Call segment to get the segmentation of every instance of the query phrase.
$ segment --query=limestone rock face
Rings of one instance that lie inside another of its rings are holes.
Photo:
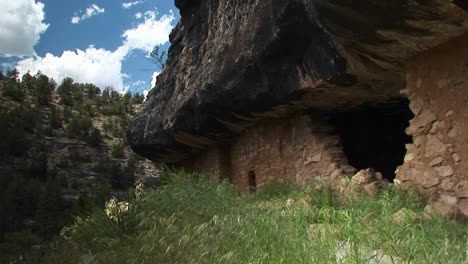
[[[311,0],[176,0],[182,19],[170,35],[171,45],[166,66],[158,78],[156,87],[149,93],[146,106],[130,124],[127,134],[128,141],[136,152],[153,160],[166,161],[179,161],[185,155],[217,143],[231,140],[243,130],[265,116],[279,116],[287,112],[313,108],[329,110],[339,107],[356,105],[366,101],[378,101],[397,96],[404,85],[404,75],[403,64],[408,58],[466,32],[468,27],[467,14],[460,8],[446,0],[423,1],[417,0],[396,0],[390,1],[368,0],[347,1]]]

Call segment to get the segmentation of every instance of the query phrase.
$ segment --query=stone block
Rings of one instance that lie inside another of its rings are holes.
[[[459,197],[466,198],[468,198],[468,179],[457,184],[455,188],[456,195]]]

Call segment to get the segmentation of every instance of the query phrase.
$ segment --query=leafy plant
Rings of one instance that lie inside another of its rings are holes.
[[[120,159],[121,159],[125,158],[125,154],[123,144],[119,143],[112,145],[112,147],[111,154],[113,158]]]
[[[156,45],[150,53],[149,55],[153,63],[157,66],[157,70],[161,72],[164,68],[166,63],[167,57],[167,52],[164,50],[162,50],[160,45]]]

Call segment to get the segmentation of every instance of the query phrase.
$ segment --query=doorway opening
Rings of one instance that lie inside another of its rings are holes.
[[[257,186],[256,175],[254,170],[250,170],[248,173],[248,177],[249,191],[251,192],[255,192],[257,190]]]
[[[405,133],[405,129],[409,126],[409,122],[414,116],[409,107],[409,100],[406,98],[396,98],[384,103],[376,104],[367,104],[345,111],[332,113],[330,119],[336,130],[342,140],[344,151],[348,159],[349,164],[353,166],[358,170],[371,168],[382,173],[384,177],[392,183],[395,178],[395,171],[397,167],[403,164],[406,153],[405,145],[412,142],[412,138]]]

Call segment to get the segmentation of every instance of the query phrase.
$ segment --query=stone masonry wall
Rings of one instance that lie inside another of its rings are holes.
[[[404,164],[398,169],[396,182],[405,189],[416,186],[431,198],[433,207],[445,215],[459,216],[463,214],[468,218],[468,34],[448,43],[441,45],[415,57],[408,65],[407,86],[406,91],[411,102],[410,107],[415,116],[406,132],[413,137],[413,144],[407,145],[407,153]]]
[[[249,173],[254,173],[256,178],[256,184],[258,188],[274,181],[292,181],[300,184],[304,184],[314,179],[337,177],[346,174],[353,174],[356,170],[348,165],[346,157],[342,150],[340,137],[333,135],[333,129],[326,121],[304,115],[280,119],[273,119],[262,122],[255,126],[246,130],[233,142],[228,146],[213,148],[181,164],[194,171],[204,172],[214,178],[228,178],[238,187],[239,191],[244,192],[249,190]]]
[[[181,164],[183,167],[191,171],[206,174],[211,180],[221,179],[224,174],[221,169],[221,162],[220,157],[221,157],[220,153],[221,149],[219,146],[216,146],[198,155],[186,160],[182,161]]]

